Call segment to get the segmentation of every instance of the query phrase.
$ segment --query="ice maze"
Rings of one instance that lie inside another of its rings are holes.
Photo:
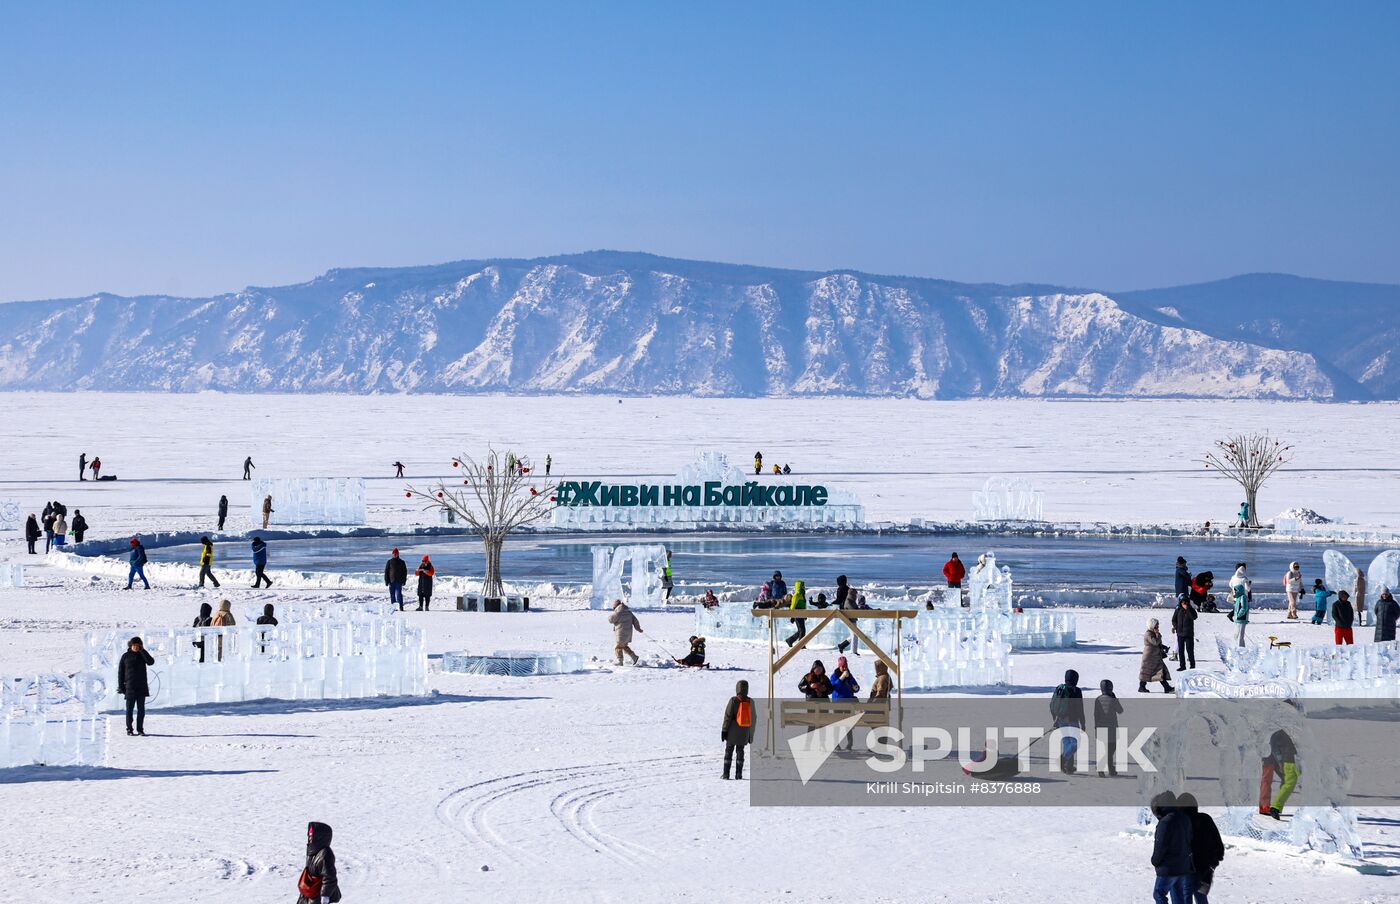
[[[0,587],[20,588],[24,587],[24,565],[17,562],[0,562]]]
[[[1241,648],[1217,637],[1217,649],[1227,669],[1227,676],[1236,681],[1269,681],[1286,682],[1295,687],[1296,696],[1319,698],[1400,698],[1400,641],[1276,648],[1255,644]]]
[[[93,632],[86,635],[85,666],[108,681],[102,707],[110,710],[121,704],[116,692],[116,665],[132,636],[140,636],[156,664],[148,670],[151,694],[146,705],[156,708],[265,699],[319,700],[426,695],[426,659],[423,630],[394,618],[352,613],[333,618],[299,620],[285,619],[277,626],[240,625],[226,628],[143,628]]]
[[[99,713],[100,704],[108,692],[105,680],[97,674],[81,672],[75,675],[42,674],[0,677],[0,768],[40,765],[49,766],[100,766],[105,762],[107,749],[107,718]]]
[[[269,522],[274,525],[326,525],[359,526],[367,522],[364,480],[360,478],[303,478],[281,479],[258,478],[252,481],[251,498],[251,510],[255,518],[260,516],[265,498],[271,495],[273,512]]]
[[[576,673],[584,670],[584,658],[582,653],[568,651],[496,651],[489,655],[474,655],[463,652],[449,652],[443,654],[442,671],[479,675],[494,675],[520,677]]]

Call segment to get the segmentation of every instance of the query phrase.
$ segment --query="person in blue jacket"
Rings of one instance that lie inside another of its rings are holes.
[[[1174,578],[1174,588],[1175,597],[1179,600],[1183,597],[1190,598],[1192,577],[1187,564],[1187,560],[1179,555],[1176,560],[1176,566]]]
[[[845,656],[840,656],[830,678],[832,700],[855,700],[861,689],[859,684],[850,670]],[[841,746],[848,750],[852,748],[854,732],[847,732]]]
[[[772,582],[771,597],[775,600],[781,600],[788,594],[788,587],[782,576],[781,571],[775,571],[773,577]]]
[[[147,552],[137,536],[130,539],[129,572],[128,583],[124,589],[132,589],[134,579],[139,576],[143,582],[146,590],[150,590],[150,585],[144,573],[144,566],[147,561]]]
[[[1314,579],[1313,592],[1315,600],[1315,609],[1311,624],[1325,624],[1329,598],[1334,595],[1334,591],[1328,590],[1321,579]]]
[[[255,580],[252,588],[257,589],[265,582],[266,586],[270,588],[272,583],[265,573],[267,562],[267,545],[260,536],[254,535],[251,545],[253,562],[255,569]]]

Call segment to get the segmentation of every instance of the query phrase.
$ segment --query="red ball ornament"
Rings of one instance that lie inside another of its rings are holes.
[[[412,494],[411,492],[406,492],[405,494],[406,498],[411,498]]]
[[[459,462],[455,461],[452,462],[453,467],[457,467],[459,466]]]
[[[532,496],[534,496],[538,495],[537,490],[531,487],[530,492]]]
[[[438,498],[443,498],[443,494],[444,493],[440,492],[436,494]]]

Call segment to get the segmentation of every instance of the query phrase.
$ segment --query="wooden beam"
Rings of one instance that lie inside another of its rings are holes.
[[[856,626],[855,621],[847,616],[845,610],[837,610],[837,614],[850,630],[855,637],[864,642],[871,651],[890,669],[898,676],[899,672],[899,665],[892,661],[889,656],[862,631]],[[900,643],[896,632],[896,646]],[[896,620],[896,626],[900,622]]]
[[[870,618],[877,619],[912,618],[918,616],[918,610],[874,609],[866,610],[834,609],[830,611],[845,612],[850,619]],[[755,617],[777,619],[791,618],[793,612],[814,612],[823,613],[828,610],[814,609],[798,610],[783,608],[779,609],[752,609],[751,614]]]
[[[771,666],[771,672],[776,673],[799,652],[806,646],[809,641],[832,621],[840,610],[836,610],[823,615],[815,628],[807,631],[804,635]],[[792,612],[803,613],[810,610],[786,610],[788,618],[792,618]]]

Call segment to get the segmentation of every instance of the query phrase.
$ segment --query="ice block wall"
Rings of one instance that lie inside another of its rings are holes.
[[[97,712],[107,692],[106,681],[96,674],[81,672],[75,675],[39,674],[0,677],[0,769],[34,765],[57,766],[97,766],[105,763],[107,751],[107,718]]]
[[[572,651],[533,651],[510,650],[493,652],[490,656],[469,654],[464,652],[448,652],[443,654],[442,671],[481,675],[499,675],[515,677],[526,677],[581,672],[585,666],[583,654]]]
[[[140,636],[157,663],[148,671],[152,694],[147,705],[154,708],[263,699],[310,700],[422,695],[426,693],[426,659],[423,630],[398,619],[368,616],[356,619],[285,622],[275,626],[242,625],[228,628],[139,628],[87,633],[85,666],[108,680],[104,709],[117,707],[115,667],[131,636]]]
[[[284,478],[280,479],[258,478],[252,481],[250,504],[254,519],[260,519],[264,500],[268,495],[272,497],[273,512],[270,519],[271,525],[332,525],[355,526],[365,525],[367,519],[364,482],[362,478]]]
[[[995,476],[988,479],[981,490],[973,493],[973,504],[976,521],[1043,521],[1043,494],[1022,478],[1013,480],[1003,477]]]

